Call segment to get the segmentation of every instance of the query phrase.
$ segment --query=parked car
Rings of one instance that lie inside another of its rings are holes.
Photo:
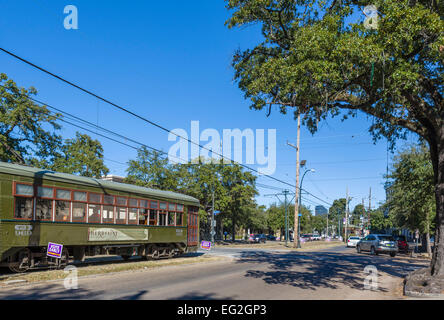
[[[311,240],[314,241],[320,241],[322,239],[320,235],[316,234],[314,234],[311,236]]]
[[[394,257],[398,251],[398,246],[397,242],[392,235],[380,234],[370,234],[364,238],[359,241],[356,246],[357,253],[361,253],[363,251],[369,251],[371,255],[376,255],[379,253],[389,253],[391,257]]]
[[[410,252],[409,251],[409,247],[407,237],[403,235],[397,235],[399,236],[394,236],[394,239],[397,241],[398,247],[399,252],[406,253]]]
[[[256,234],[251,238],[253,238],[253,242],[260,243],[265,243],[267,239],[266,236],[267,235],[261,234]]]
[[[302,234],[300,237],[302,241],[311,241],[311,236],[313,235],[307,234]]]
[[[356,247],[357,243],[363,238],[356,236],[350,236],[348,240],[347,239],[347,243],[346,246],[349,247]]]
[[[277,238],[273,235],[266,235],[266,239],[268,240],[275,241],[276,239]]]

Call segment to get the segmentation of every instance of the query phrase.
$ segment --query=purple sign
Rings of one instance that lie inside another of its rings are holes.
[[[202,241],[201,244],[201,248],[203,249],[210,250],[211,248],[211,242],[209,241]]]
[[[63,247],[63,245],[49,242],[48,245],[47,252],[47,256],[58,258],[61,258]]]

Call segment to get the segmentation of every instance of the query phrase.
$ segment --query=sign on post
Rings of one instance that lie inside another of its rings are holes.
[[[47,251],[47,256],[57,258],[61,258],[63,247],[63,245],[49,242],[48,244]]]
[[[206,250],[210,250],[211,248],[211,242],[209,241],[202,241],[201,244],[201,248]]]

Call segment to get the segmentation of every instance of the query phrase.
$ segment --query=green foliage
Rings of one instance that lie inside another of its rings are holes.
[[[384,232],[385,229],[393,227],[393,226],[392,222],[390,218],[385,217],[383,212],[381,209],[377,209],[370,212],[370,229],[372,233],[377,233]]]
[[[365,205],[360,204],[356,205],[352,213],[351,224],[357,226],[359,226],[361,222],[362,221],[360,219],[362,215],[364,218],[367,214],[367,213],[364,206]]]
[[[35,96],[38,91],[34,88],[27,89],[18,87],[14,81],[8,78],[6,74],[0,73],[0,161],[24,163],[30,164],[36,161],[52,161],[57,154],[61,143],[61,137],[53,132],[61,127],[55,121],[61,116],[57,114],[53,115],[45,106],[41,106],[33,102],[30,97]]]
[[[237,226],[261,225],[253,216],[259,211],[253,197],[258,193],[255,186],[256,176],[245,170],[238,164],[225,164],[208,162],[202,159],[196,163],[180,164],[170,164],[165,156],[156,152],[143,148],[138,151],[137,159],[129,161],[128,174],[125,182],[150,187],[180,192],[194,197],[200,200],[203,213],[200,220],[204,229],[209,227],[210,215],[212,207],[213,192],[214,190],[214,209],[221,212],[219,216],[224,222],[224,227],[232,230]]]
[[[127,176],[123,182],[151,188],[156,188],[164,190],[175,190],[177,187],[177,182],[172,172],[172,166],[168,164],[168,160],[158,152],[150,150],[145,147],[143,147],[138,150],[136,159],[128,161]]]
[[[349,111],[343,117],[356,116],[358,109],[375,118],[370,130],[376,139],[382,135],[392,141],[405,134],[407,128],[432,142],[437,133],[426,123],[442,128],[444,107],[442,99],[444,30],[443,5],[433,1],[387,0],[352,1],[240,0],[227,0],[227,8],[231,10],[232,16],[226,23],[231,28],[254,24],[261,24],[263,41],[253,48],[237,52],[234,57],[235,78],[240,88],[251,102],[251,108],[259,110],[267,106],[279,105],[282,113],[292,110],[295,115],[302,114],[304,122],[312,132],[316,132],[318,122],[326,117],[340,115],[343,108]],[[375,5],[380,15],[377,30],[366,29],[361,21],[365,18],[361,11],[366,5]]]
[[[419,146],[413,146],[399,153],[394,159],[393,167],[388,177],[391,180],[388,188],[389,196],[386,206],[390,213],[397,227],[410,229],[412,231],[419,229],[421,233],[427,233],[431,231],[436,213],[436,209],[433,179],[434,178],[432,164],[428,150],[424,145]]]
[[[90,136],[76,132],[76,137],[73,139],[67,139],[61,147],[61,152],[62,154],[55,157],[53,164],[48,167],[55,171],[79,175],[87,177],[91,177],[100,178],[106,175],[110,170],[104,165],[103,154],[103,148],[101,144],[98,140],[93,140]]]

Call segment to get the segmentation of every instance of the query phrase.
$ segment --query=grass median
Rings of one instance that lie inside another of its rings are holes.
[[[146,261],[139,261],[135,260],[126,262],[120,261],[105,263],[107,264],[101,263],[97,265],[90,265],[86,263],[78,265],[76,265],[78,277],[133,271],[140,271],[157,268],[169,266],[211,262],[229,259],[224,257],[206,256],[200,256],[198,257],[181,257],[170,259],[166,259]],[[62,280],[67,277],[68,273],[63,270],[44,270],[40,271],[32,271],[22,274],[18,274],[0,275],[0,286],[8,286],[16,284],[24,284],[54,280]]]

